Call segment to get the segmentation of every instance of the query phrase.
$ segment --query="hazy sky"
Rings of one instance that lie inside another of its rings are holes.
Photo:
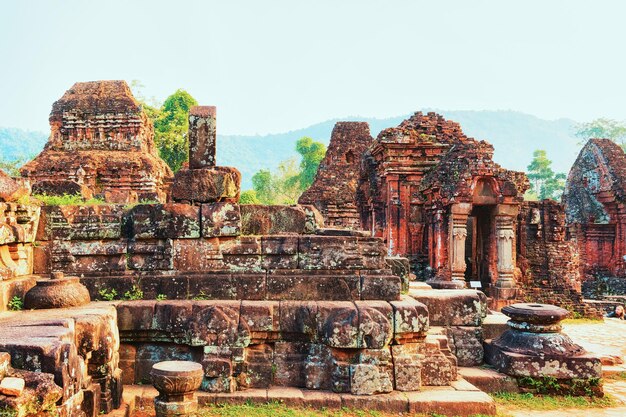
[[[546,118],[568,117],[583,121],[602,116],[626,120],[626,1],[546,1],[467,1],[355,1],[179,1],[18,1],[0,0],[0,126],[47,130],[50,107],[74,82],[102,79],[140,80],[145,86],[144,95],[163,99],[178,88],[185,88],[202,104],[218,106],[218,132],[233,134],[279,132],[302,127],[331,118],[354,115],[384,117],[404,114],[425,107],[453,110],[514,109]]]

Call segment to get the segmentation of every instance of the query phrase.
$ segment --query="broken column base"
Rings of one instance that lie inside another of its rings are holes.
[[[154,402],[156,415],[158,417],[175,417],[179,416],[190,415],[196,412],[198,408],[198,403],[194,400],[182,401],[174,402],[170,402],[162,400],[157,397]]]
[[[559,394],[595,396],[603,396],[600,378],[602,372],[600,359],[587,353],[582,347],[576,344],[565,334],[561,332],[560,321],[570,314],[565,310],[552,305],[542,304],[525,304],[519,303],[503,308],[503,313],[511,318],[507,323],[509,328],[496,338],[485,342],[485,361],[498,371],[517,379],[521,389],[542,394]]]
[[[562,358],[552,357],[542,357],[539,355],[528,355],[517,353],[504,351],[494,344],[490,340],[485,342],[485,355],[487,362],[499,371],[511,376],[522,378],[526,377],[537,378],[548,377],[560,380],[598,378],[601,374],[601,366],[600,359],[594,356],[587,354],[575,357],[566,357]]]

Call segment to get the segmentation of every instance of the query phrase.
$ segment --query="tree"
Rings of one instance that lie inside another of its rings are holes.
[[[184,162],[188,161],[188,147],[189,147],[187,135],[188,127],[188,116],[190,108],[198,104],[197,102],[189,93],[182,89],[179,89],[166,99],[160,109],[157,117],[154,121],[155,135],[155,142],[161,156],[174,172],[178,171]]]
[[[625,149],[626,149],[626,124],[615,120],[604,118],[599,118],[590,122],[577,125],[575,135],[583,141],[593,138],[605,138],[613,140]]]
[[[242,192],[240,200],[243,204],[259,204],[254,201],[267,205],[278,204],[295,204],[302,193],[312,184],[321,161],[324,157],[326,152],[325,145],[308,137],[303,137],[296,142],[296,150],[302,156],[299,166],[294,158],[280,163],[275,173],[265,169],[258,171],[252,178],[253,189]]]
[[[24,158],[18,158],[14,160],[10,161],[11,160],[6,160],[0,156],[0,170],[4,171],[7,174],[12,177],[17,177],[21,176],[19,169],[27,160]]]
[[[314,180],[320,163],[326,154],[326,148],[324,144],[314,141],[309,137],[302,137],[296,144],[296,150],[302,157],[300,165],[301,171],[298,176],[299,187],[302,192],[310,187]]]
[[[253,175],[252,180],[253,190],[258,201],[262,204],[273,204],[274,196],[272,184],[272,173],[268,170],[261,170]]]
[[[143,84],[137,80],[132,80],[131,87],[135,96],[148,116],[153,122],[155,134],[154,140],[160,155],[175,173],[188,158],[188,141],[187,137],[189,109],[199,103],[184,89],[179,89],[171,95],[161,104],[154,98],[147,99],[143,94]]]
[[[536,196],[540,199],[545,199],[550,198],[555,199],[559,198],[563,191],[565,183],[565,174],[561,173],[556,174],[551,167],[552,161],[547,158],[547,154],[545,150],[535,150],[533,153],[533,159],[527,168],[528,172],[528,177],[531,182],[530,194]]]
[[[261,204],[261,203],[256,194],[256,190],[247,190],[242,192],[241,191],[239,203],[242,204]]]

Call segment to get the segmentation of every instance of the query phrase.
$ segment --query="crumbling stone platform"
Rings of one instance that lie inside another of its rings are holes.
[[[491,397],[464,380],[459,379],[450,387],[438,387],[410,393],[397,392],[367,397],[335,393],[327,391],[313,391],[294,388],[274,387],[267,389],[251,389],[243,392],[213,394],[202,392],[195,393],[201,407],[223,404],[235,404],[278,402],[290,407],[304,407],[316,409],[338,409],[345,408],[363,410],[383,411],[392,413],[433,414],[452,416],[497,415],[495,403]],[[125,386],[125,397],[129,406],[129,414],[132,415],[132,408],[149,412],[157,392],[154,388],[137,385]]]

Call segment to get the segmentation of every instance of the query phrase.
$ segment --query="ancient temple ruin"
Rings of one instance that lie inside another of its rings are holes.
[[[152,172],[129,170],[111,155],[135,155],[141,161],[156,159],[146,118],[126,92],[125,83],[78,83],[53,110],[53,134],[44,152],[23,169],[38,187],[53,191],[70,185],[82,194],[102,194],[111,203],[39,207],[19,198],[29,191],[0,172],[0,408],[18,417],[30,415],[76,417],[130,414],[135,404],[155,407],[160,416],[184,414],[203,404],[280,401],[291,405],[331,408],[368,408],[395,412],[455,415],[496,415],[495,402],[485,393],[497,390],[524,391],[524,376],[551,376],[564,391],[593,389],[593,395],[602,395],[601,361],[560,333],[559,321],[569,313],[551,306],[516,304],[507,308],[509,330],[488,324],[489,306],[500,307],[547,288],[558,294],[551,301],[563,303],[576,288],[577,246],[567,238],[562,207],[555,202],[522,202],[528,184],[525,175],[504,169],[492,161],[493,147],[465,136],[458,125],[434,114],[416,114],[398,127],[384,130],[374,142],[365,123],[340,123],[334,130],[331,146],[312,189],[300,200],[312,203],[289,206],[239,205],[241,175],[236,168],[216,165],[216,107],[194,106],[189,112],[189,163],[170,181]],[[77,152],[91,162],[110,156],[111,167],[79,165],[85,175],[62,180],[61,167],[53,168],[47,158],[71,165]],[[39,304],[47,286],[80,285],[80,296],[63,306],[64,296]],[[547,341],[549,348],[567,341],[567,349],[547,358],[527,347],[535,341]],[[396,255],[409,257],[416,273],[440,290],[408,283],[409,263]],[[489,383],[484,383],[484,363],[492,363],[501,373],[489,371]],[[150,197],[168,202],[124,203]],[[174,393],[170,381],[190,382]],[[474,281],[487,292],[461,288]],[[118,124],[109,119],[114,115],[128,117]],[[96,130],[93,124],[102,122],[108,127]],[[20,301],[33,310],[20,311]],[[524,371],[540,361],[542,367]]]
[[[384,239],[391,254],[404,256],[410,259],[421,276],[429,279],[430,284],[439,288],[465,288],[470,281],[479,282],[482,289],[490,289],[494,298],[506,300],[515,298],[514,272],[516,265],[516,219],[528,182],[524,174],[504,169],[492,161],[493,147],[488,143],[468,138],[458,124],[433,113],[426,114],[417,113],[396,127],[383,130],[374,144],[363,156],[364,168],[361,173],[358,199],[363,228]]]
[[[344,203],[344,219],[352,215],[352,208],[345,205],[345,201],[355,201],[359,216],[358,222],[350,223],[351,228],[364,230],[384,240],[389,255],[407,257],[417,277],[436,288],[479,288],[487,293],[492,307],[498,308],[515,300],[541,300],[559,305],[586,315],[601,314],[584,302],[581,290],[581,274],[585,273],[585,262],[598,266],[594,259],[585,257],[583,231],[590,226],[576,226],[581,239],[573,239],[574,229],[568,234],[564,207],[553,201],[534,202],[524,201],[524,194],[529,185],[525,174],[504,169],[492,160],[493,148],[489,143],[467,137],[458,124],[433,113],[423,114],[418,112],[397,127],[385,129],[368,146],[349,135],[342,136],[343,140],[331,140],[327,162],[320,166],[314,187],[301,199],[319,208],[326,221],[340,225],[337,207]],[[357,157],[361,162],[359,170],[343,168],[337,155],[352,154],[357,148],[362,151]],[[358,175],[358,186],[356,190],[345,188],[339,193],[333,193],[332,179],[336,177],[343,183],[352,184]],[[609,224],[595,225],[594,229],[615,229],[618,219]],[[614,266],[615,253],[611,252],[603,261]],[[336,131],[345,131],[348,122],[336,126]],[[613,218],[619,219],[619,210],[614,203]],[[624,153],[620,150],[612,154],[614,160]],[[571,184],[585,183],[577,177]],[[568,214],[571,225],[575,224],[572,215]],[[566,192],[566,205],[572,193]]]
[[[323,215],[327,226],[360,229],[360,224],[356,198],[356,192],[361,164],[361,157],[373,142],[367,122],[338,122],[333,129],[327,153],[321,162],[313,184],[302,194],[298,201],[301,204],[313,204]]]
[[[44,150],[34,159],[21,168],[21,175],[31,180],[34,193],[52,195],[77,194],[86,197],[99,196],[108,202],[165,201],[168,186],[172,176],[171,170],[158,155],[154,141],[153,125],[133,95],[125,81],[78,82],[53,104],[50,119],[51,133]]]
[[[626,274],[626,209],[625,205],[626,169],[626,155],[619,145],[608,139],[590,139],[581,151],[568,176],[563,199],[566,209],[567,222],[571,233],[576,238],[583,262],[581,266],[585,274],[601,272],[617,276]]]

